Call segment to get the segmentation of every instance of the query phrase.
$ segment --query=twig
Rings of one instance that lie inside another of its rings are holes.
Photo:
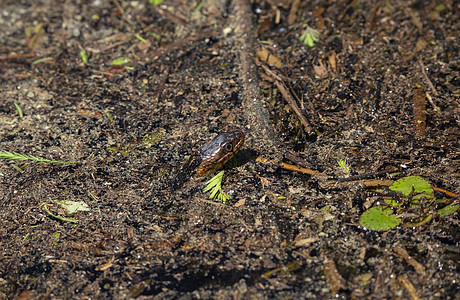
[[[421,67],[422,71],[422,72],[427,82],[427,83],[432,90],[435,96],[439,96],[439,94],[435,88],[433,84],[429,78],[425,70],[425,67],[421,58],[419,58],[419,63]]]
[[[281,162],[282,163],[278,163],[265,158],[258,156],[260,157],[257,157],[256,161],[259,162],[266,164],[272,164],[287,170],[299,172],[304,174],[313,175],[327,175],[320,172],[307,168],[300,167],[293,165]]]
[[[302,113],[296,102],[293,98],[292,95],[288,92],[283,83],[277,80],[275,83],[279,91],[280,91],[284,98],[298,116],[304,128],[304,129],[308,135],[312,135],[315,133],[314,132],[308,121],[304,115]]]
[[[434,111],[436,112],[440,112],[440,108],[435,104],[431,96],[427,91],[426,93],[426,97],[428,101],[432,106]]]
[[[283,169],[294,171],[306,174],[313,175],[325,175],[322,173],[311,169],[305,168],[304,168],[282,162],[280,165]]]
[[[426,274],[425,267],[414,259],[414,257],[411,257],[407,251],[404,248],[397,246],[393,248],[393,253],[397,256],[405,260],[407,264],[411,265],[419,275],[425,276]]]
[[[309,168],[310,166],[310,164],[306,161],[299,157],[291,153],[285,153],[284,157],[294,163],[302,167]]]
[[[173,13],[167,10],[157,6],[154,7],[156,7],[158,12],[164,16],[168,17],[171,21],[181,25],[184,26],[188,25],[187,24],[185,17],[181,16],[178,15],[176,11],[176,13]]]
[[[266,65],[262,65],[262,67],[267,74],[268,75],[272,77],[267,79],[271,82],[275,82],[276,80],[280,82],[285,86],[287,85],[283,82],[290,81],[290,79],[282,75],[278,74],[277,74],[273,71],[267,66]],[[309,110],[312,115],[316,116],[318,115],[311,101],[308,100],[306,101],[309,107]],[[304,109],[303,106],[305,105],[303,105],[305,101],[301,101],[295,92],[291,89],[292,93],[299,103],[300,102],[302,105],[302,109]]]
[[[402,276],[398,276],[398,281],[402,287],[404,287],[409,294],[412,300],[419,300],[420,298],[418,295],[417,291],[413,285],[410,281],[410,280]]]
[[[433,190],[439,192],[446,194],[447,196],[455,198],[455,197],[459,197],[459,194],[454,193],[441,188],[440,188],[433,186],[432,185]]]

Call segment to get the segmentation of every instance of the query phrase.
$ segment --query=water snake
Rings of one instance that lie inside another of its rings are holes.
[[[206,144],[196,150],[181,168],[173,182],[173,186],[176,188],[182,185],[183,183],[191,178],[196,178],[219,169],[235,154],[240,150],[244,142],[245,136],[242,132],[236,131],[222,133]]]

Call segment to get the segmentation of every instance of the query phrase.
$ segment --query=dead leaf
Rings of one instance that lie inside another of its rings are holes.
[[[264,48],[257,51],[256,54],[259,58],[260,59],[269,65],[277,68],[280,69],[282,68],[283,64],[280,59],[276,56],[270,53],[269,52],[267,49]]]
[[[113,257],[106,263],[96,267],[95,270],[98,271],[103,271],[108,269],[113,266],[113,262],[115,261],[115,257]]]
[[[322,61],[321,59],[319,62],[319,65],[314,65],[313,67],[315,72],[319,78],[323,78],[327,77],[328,73],[326,67]]]
[[[415,51],[413,52],[417,53],[421,51],[427,47],[428,43],[425,39],[421,38],[420,37],[417,41],[415,48]]]
[[[240,207],[245,205],[246,200],[243,198],[241,199],[234,204],[235,207]]]
[[[151,44],[151,42],[147,40],[145,42],[141,42],[137,43],[137,46],[140,51],[148,50],[150,48]]]
[[[310,244],[319,240],[319,237],[309,237],[311,238],[307,238],[296,240],[295,242],[295,246],[299,247],[306,246],[310,245]]]
[[[40,23],[35,26],[32,26],[25,28],[26,44],[31,50],[33,50],[39,48],[43,48],[44,44],[47,40],[46,32],[45,32],[43,28],[43,24]]]
[[[329,63],[330,67],[334,73],[337,73],[337,59],[336,54],[337,53],[333,52],[332,53],[328,58]]]

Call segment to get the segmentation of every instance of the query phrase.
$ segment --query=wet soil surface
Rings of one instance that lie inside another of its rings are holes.
[[[449,203],[459,200],[459,42],[458,1],[167,1],[159,7],[144,1],[0,1],[0,150],[76,164],[0,160],[0,298],[178,298],[182,299],[315,298],[387,298],[459,299],[460,261],[459,213],[433,218],[419,227],[401,225],[389,231],[371,231],[358,224],[362,211],[382,201],[391,181],[409,175],[423,176],[436,190],[435,197]],[[204,183],[216,173],[173,186],[182,165],[196,149],[224,131],[244,131],[247,141],[231,166],[226,166],[222,187],[232,198],[225,203],[209,199],[209,193],[203,193]],[[307,24],[321,33],[312,49],[299,41]],[[90,209],[69,215],[56,201],[86,202]],[[347,159],[351,174],[346,175],[336,162]],[[130,60],[118,67],[110,63],[120,56]],[[85,49],[88,63],[82,63],[81,51]]]

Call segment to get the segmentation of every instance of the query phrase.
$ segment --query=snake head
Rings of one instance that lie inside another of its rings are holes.
[[[241,132],[235,131],[233,132],[222,133],[205,145],[201,147],[197,150],[197,155],[201,161],[194,176],[201,176],[205,174],[219,169],[235,154],[240,150],[244,143],[245,135]]]

